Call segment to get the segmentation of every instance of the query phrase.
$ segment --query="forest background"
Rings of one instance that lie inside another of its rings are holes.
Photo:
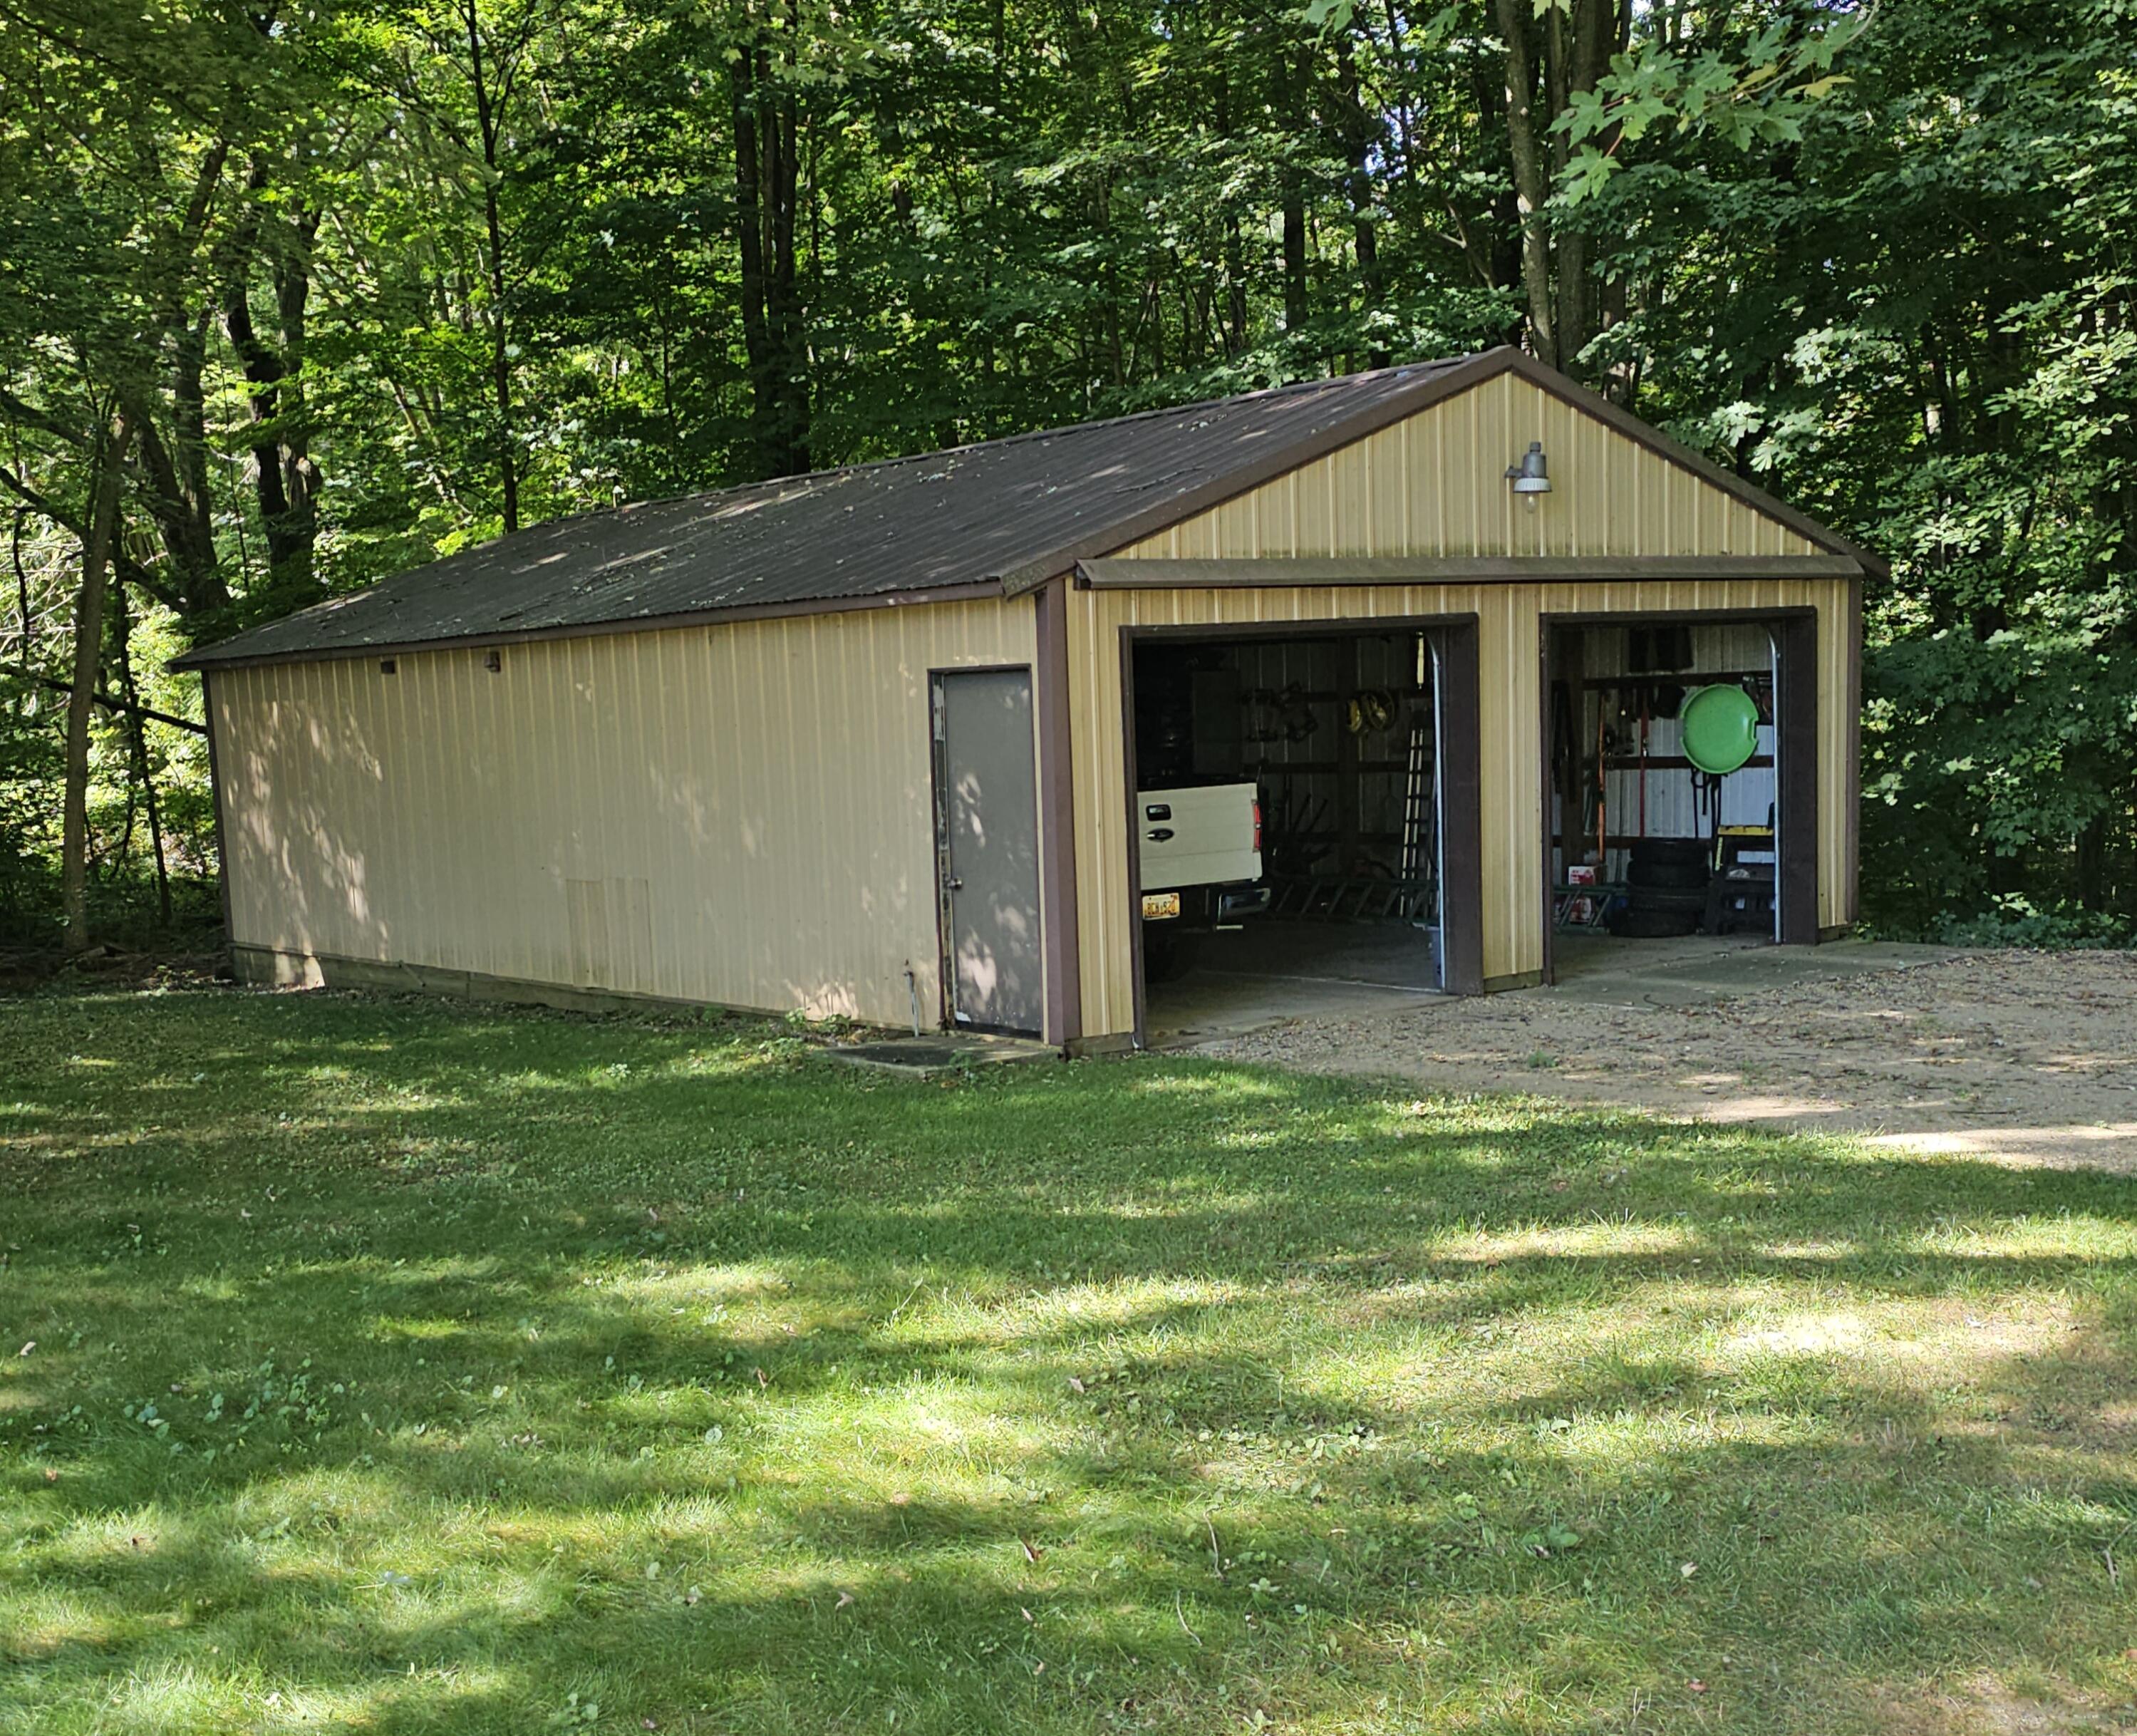
[[[163,669],[176,651],[518,527],[607,505],[1513,341],[1891,558],[1867,601],[1862,891],[1881,933],[2053,944],[2137,939],[2137,0],[0,0],[0,947],[160,944],[215,921],[213,823],[197,683]]]

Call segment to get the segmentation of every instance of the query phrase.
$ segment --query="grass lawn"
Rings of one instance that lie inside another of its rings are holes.
[[[584,1018],[382,999],[178,991],[0,1002],[0,1730],[722,1731],[2037,1731],[2128,1728],[2137,1698],[2137,1185],[1488,1100],[1438,1100],[1182,1060],[1030,1068],[919,1084],[835,1068],[791,1031],[737,1022]]]

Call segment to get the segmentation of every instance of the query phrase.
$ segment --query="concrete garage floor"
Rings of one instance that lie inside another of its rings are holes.
[[[1278,919],[1210,936],[1196,968],[1175,983],[1151,984],[1146,997],[1151,1046],[1183,1048],[1253,1034],[1295,1020],[1419,1009],[1438,1001],[1428,933],[1405,924],[1331,924]],[[1636,940],[1563,932],[1555,937],[1556,984],[1520,993],[1557,1003],[1692,1007],[1745,994],[1824,983],[1954,957],[1952,949],[1891,943],[1841,942],[1813,948],[1775,946],[1759,937],[1741,935]]]
[[[1871,972],[1927,963],[1955,956],[1954,949],[1908,944],[1842,941],[1814,947],[1779,947],[1756,935],[1695,936],[1660,939],[1620,940],[1601,935],[1560,932],[1553,939],[1557,983],[1533,993],[1558,1000],[1613,1005],[1696,1006],[1742,994],[1843,979]]]
[[[1401,1010],[1439,999],[1428,932],[1403,923],[1340,924],[1277,919],[1208,936],[1196,968],[1178,981],[1150,984],[1146,994],[1147,1030],[1153,1047],[1182,1047],[1249,1033],[1290,1019]]]

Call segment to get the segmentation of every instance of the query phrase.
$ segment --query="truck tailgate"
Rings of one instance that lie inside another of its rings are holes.
[[[1141,887],[1146,891],[1206,885],[1227,885],[1258,880],[1262,871],[1260,855],[1255,846],[1257,787],[1251,782],[1224,785],[1179,788],[1140,792],[1137,799]]]

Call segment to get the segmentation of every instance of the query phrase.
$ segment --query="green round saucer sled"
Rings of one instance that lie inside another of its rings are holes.
[[[1685,699],[1681,711],[1683,752],[1696,768],[1710,775],[1722,775],[1739,769],[1752,758],[1758,748],[1758,712],[1756,704],[1740,686],[1716,685],[1697,689]]]

